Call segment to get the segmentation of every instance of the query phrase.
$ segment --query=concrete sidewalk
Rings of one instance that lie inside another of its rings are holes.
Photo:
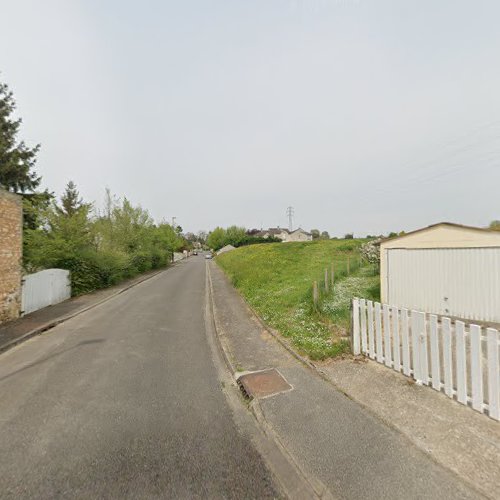
[[[270,334],[255,317],[215,263],[209,263],[213,295],[214,315],[219,338],[235,376],[245,372],[276,368],[292,386],[294,390],[253,401],[254,410],[264,425],[268,427],[315,487],[319,496],[352,499],[444,499],[483,498],[476,485],[466,481],[436,461],[391,425],[383,421],[361,404],[355,401],[336,388],[316,371],[302,364]],[[328,373],[328,366],[323,369]]]
[[[70,299],[55,305],[44,308],[29,314],[23,317],[0,326],[0,353],[12,347],[61,323],[97,305],[166,270],[162,269],[146,273],[111,287],[76,297]]]

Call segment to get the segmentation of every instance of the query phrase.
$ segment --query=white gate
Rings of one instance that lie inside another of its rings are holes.
[[[24,276],[22,283],[22,315],[24,315],[42,308],[59,303],[71,297],[71,290],[70,275],[69,271],[61,269],[48,269],[33,274]]]
[[[492,328],[484,329],[477,325],[472,324],[468,326],[461,321],[413,310],[395,307],[369,301],[353,299],[353,351],[356,355],[363,354],[386,366],[415,379],[418,384],[428,385],[465,405],[470,404],[474,410],[481,412],[487,410],[490,417],[500,421],[500,341],[499,332]]]

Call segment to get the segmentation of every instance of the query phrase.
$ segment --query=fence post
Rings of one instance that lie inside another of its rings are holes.
[[[332,291],[334,287],[335,277],[334,268],[334,264],[332,261],[331,266],[331,281]]]
[[[483,390],[482,349],[482,330],[480,326],[472,324],[474,325],[470,325],[470,342],[471,386],[472,408],[479,412],[483,412],[483,405],[484,401]]]
[[[455,343],[456,353],[455,360],[456,358],[456,374],[457,396],[457,401],[467,406],[467,374],[466,351],[466,340],[465,323],[457,320],[455,323],[455,333],[456,339]]]
[[[368,349],[370,358],[375,359],[375,345],[374,322],[374,318],[373,301],[367,301],[367,308],[368,330]]]
[[[487,345],[488,367],[489,415],[492,418],[500,421],[500,391],[499,368],[499,363],[498,344],[499,340],[498,335],[498,331],[489,327],[487,330]]]
[[[327,267],[324,272],[324,276],[325,292],[328,293],[329,291],[328,271]]]
[[[383,329],[384,351],[384,362],[387,367],[391,367],[392,365],[391,333],[390,312],[388,304],[383,304]]]
[[[400,328],[399,313],[399,309],[396,307],[392,307],[392,323],[393,345],[393,366],[396,371],[401,372],[401,358],[400,351],[401,353],[400,339],[399,326]]]
[[[444,317],[441,321],[442,326],[443,352],[443,360],[444,382],[444,392],[449,397],[453,397],[453,377],[452,354],[452,345],[451,322],[450,318]]]
[[[435,390],[440,391],[441,387],[440,350],[438,323],[438,317],[432,313],[429,317],[429,324],[430,346],[431,368],[431,380],[432,386]]]
[[[401,308],[401,329],[402,349],[403,371],[404,375],[411,376],[410,346],[410,338],[409,317],[407,308]]]
[[[359,306],[359,302],[357,298],[352,299],[352,326],[351,333],[352,337],[351,342],[353,353],[354,355],[358,355],[361,353],[360,346],[360,325]]]
[[[361,335],[361,352],[366,355],[368,351],[367,322],[367,305],[365,299],[359,300],[361,321],[360,323]]]
[[[314,281],[313,284],[313,301],[314,307],[316,310],[318,305],[319,299],[319,294],[318,285],[317,281]]]
[[[376,359],[379,363],[383,363],[383,352],[382,329],[382,324],[381,303],[376,302],[374,307],[375,319],[375,339],[376,355]]]

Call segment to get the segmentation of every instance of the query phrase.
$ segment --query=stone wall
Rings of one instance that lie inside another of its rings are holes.
[[[22,273],[21,269],[22,257],[22,197],[8,192],[0,188],[0,323],[19,317],[21,306],[21,283]]]

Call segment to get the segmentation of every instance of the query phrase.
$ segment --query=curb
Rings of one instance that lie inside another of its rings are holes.
[[[307,489],[307,497],[321,499],[329,500],[334,498],[326,486],[320,481],[313,478],[309,478],[296,461],[291,455],[281,441],[279,437],[272,427],[266,419],[258,399],[253,398],[248,406],[265,435],[273,441],[294,470]],[[237,372],[230,358],[228,350],[224,346],[221,338],[223,329],[219,324],[216,318],[216,310],[211,272],[209,264],[207,262],[207,278],[209,287],[210,305],[217,344],[225,362],[231,374],[235,381]]]
[[[395,431],[405,438],[410,443],[427,456],[435,463],[457,477],[458,480],[465,484],[474,491],[481,497],[490,498],[474,484],[461,478],[458,473],[447,465],[439,460],[409,434],[403,431],[390,420],[381,416],[368,405],[350,394],[340,387],[319,367],[297,352],[283,337],[280,333],[265,323],[251,305],[247,302],[238,289],[233,286],[233,290],[237,293],[260,326],[272,335],[280,345],[284,347],[289,353],[313,372],[336,390],[352,401],[358,404],[374,417],[381,421],[391,429]],[[352,359],[360,358],[358,356],[350,355]],[[225,276],[224,271],[219,267]]]
[[[72,313],[47,322],[35,328],[16,339],[10,341],[0,346],[0,354],[26,341],[51,329],[58,325],[108,301],[136,286],[168,270],[173,266],[160,270],[140,280],[130,284],[114,293],[98,301]]]
[[[238,289],[233,286],[232,288],[242,300],[248,310],[261,327],[271,334],[273,338],[295,358],[326,382],[332,385],[337,390],[349,399],[356,401],[355,399],[337,385],[318,367],[314,363],[294,349],[290,344],[278,331],[267,325],[254,308],[247,302]],[[219,267],[224,274],[225,275],[224,271]]]
[[[228,368],[232,376],[236,379],[235,375],[237,371],[230,359],[227,351],[224,347],[221,338],[221,333],[222,329],[218,323],[215,312],[216,308],[214,298],[214,294],[212,281],[210,267],[208,263],[206,263],[206,267],[207,279],[209,287],[210,309],[212,313],[212,317],[214,329],[216,333],[216,338],[219,349],[222,354],[224,361]]]

